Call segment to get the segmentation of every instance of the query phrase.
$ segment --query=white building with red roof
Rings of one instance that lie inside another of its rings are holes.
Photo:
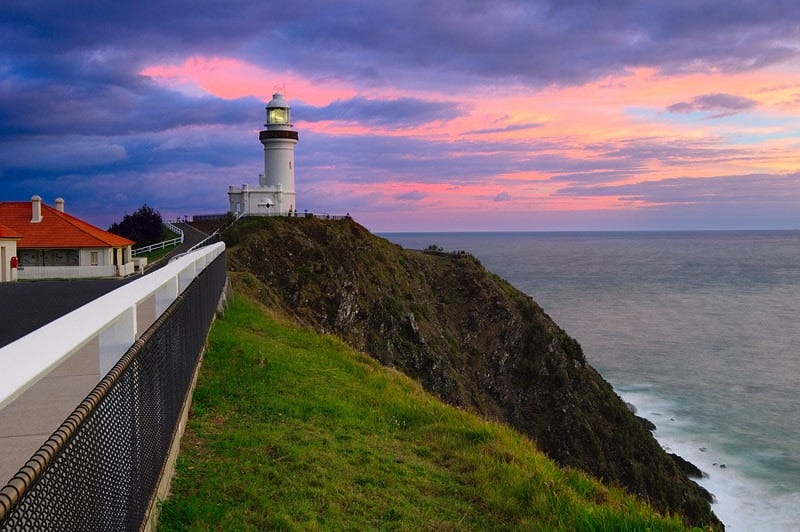
[[[14,240],[15,254],[3,257],[3,280],[5,280],[5,267],[11,265],[11,257],[18,257],[18,279],[110,277],[124,276],[134,272],[131,251],[133,241],[101,229],[64,212],[64,200],[58,197],[55,208],[45,205],[39,196],[33,196],[30,202],[0,202],[0,235],[9,234],[7,239],[0,238],[4,249],[12,250],[12,245],[5,242]],[[11,280],[12,272],[7,279]]]

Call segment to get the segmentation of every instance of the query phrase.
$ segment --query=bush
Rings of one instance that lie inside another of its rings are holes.
[[[110,232],[134,241],[138,247],[149,245],[162,241],[162,218],[159,212],[145,204],[132,214],[125,214],[121,222],[116,222],[107,230]]]

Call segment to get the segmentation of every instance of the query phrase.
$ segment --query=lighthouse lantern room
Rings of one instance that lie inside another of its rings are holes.
[[[299,137],[291,122],[291,108],[280,93],[276,93],[267,105],[265,129],[258,134],[264,149],[264,173],[259,176],[259,186],[251,187],[245,184],[241,188],[231,185],[228,192],[231,212],[258,215],[282,215],[296,210],[295,176],[294,171],[294,150]]]

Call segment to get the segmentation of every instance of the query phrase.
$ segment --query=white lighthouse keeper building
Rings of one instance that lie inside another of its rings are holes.
[[[271,101],[267,104],[265,130],[260,131],[259,138],[264,147],[264,173],[259,176],[259,185],[254,187],[244,184],[241,188],[234,186],[229,187],[230,212],[260,215],[281,215],[297,210],[295,187],[294,158],[295,145],[298,141],[298,133],[291,124],[291,108],[280,93],[275,93]]]

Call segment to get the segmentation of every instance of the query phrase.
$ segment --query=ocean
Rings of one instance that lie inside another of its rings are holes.
[[[448,251],[465,250],[476,256],[484,266],[534,298],[560,326],[581,343],[588,361],[610,382],[620,396],[656,425],[655,436],[664,448],[693,462],[708,476],[698,481],[715,496],[714,510],[729,530],[800,530],[800,231],[711,231],[707,232],[398,233],[380,235],[409,249],[422,249],[434,244]]]

